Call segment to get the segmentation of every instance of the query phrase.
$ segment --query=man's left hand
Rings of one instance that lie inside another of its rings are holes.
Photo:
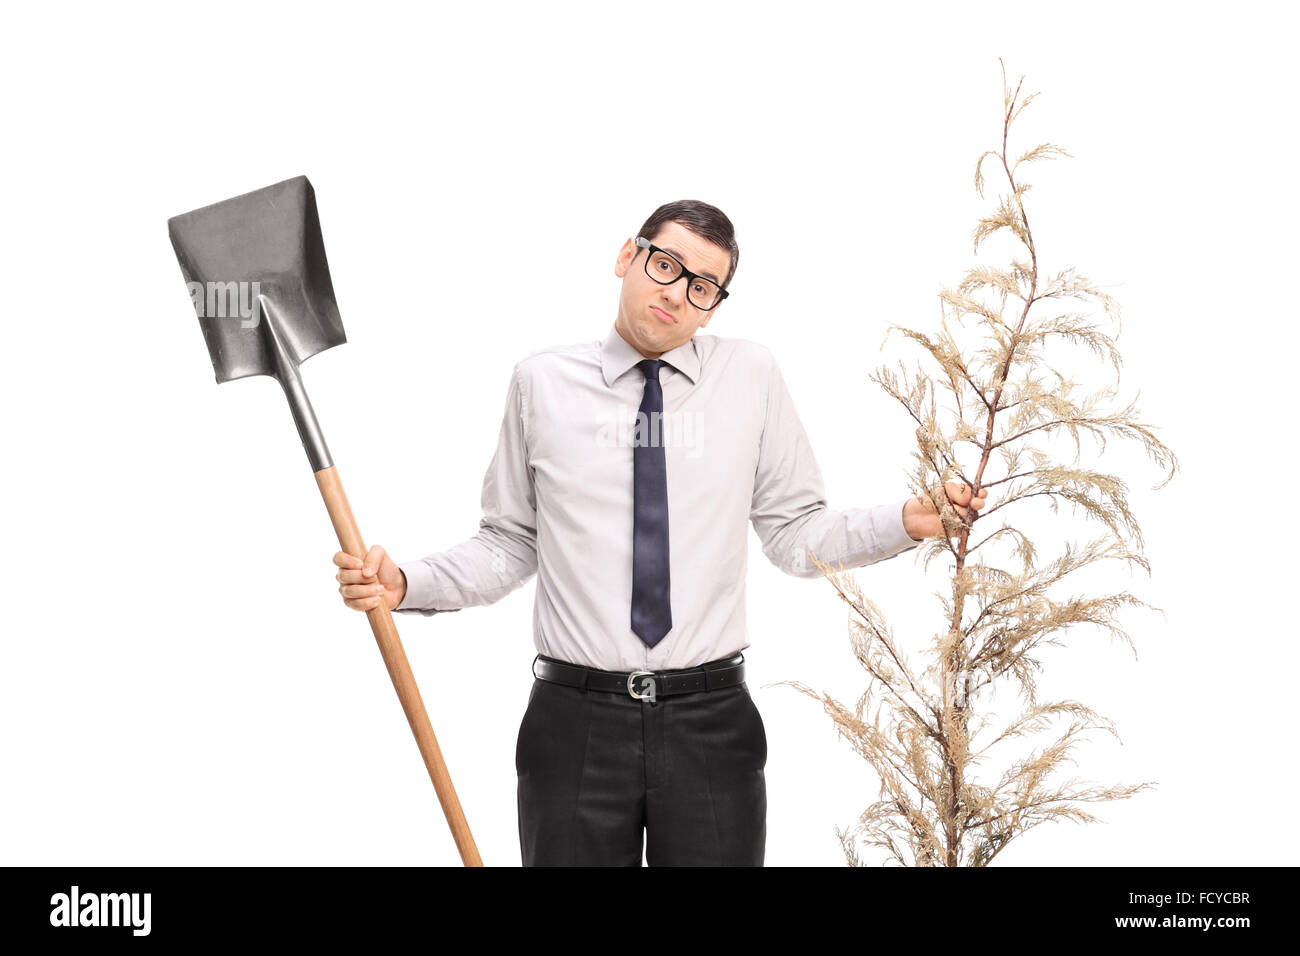
[[[930,498],[917,496],[909,500],[902,511],[905,530],[915,541],[944,535],[943,521]],[[954,513],[970,524],[977,516],[977,512],[985,505],[987,489],[983,488],[972,498],[971,485],[959,482],[949,482],[944,486],[937,485],[930,489],[930,494],[943,502],[945,487]]]

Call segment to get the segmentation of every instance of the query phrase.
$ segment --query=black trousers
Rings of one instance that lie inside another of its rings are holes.
[[[517,740],[518,812],[522,861],[525,866],[641,866],[643,850],[649,866],[762,866],[765,851],[767,742],[762,719],[745,684],[643,701],[622,693],[590,691],[535,679]]]

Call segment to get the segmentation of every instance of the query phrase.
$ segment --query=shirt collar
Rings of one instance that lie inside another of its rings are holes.
[[[601,349],[602,372],[607,385],[612,386],[615,380],[644,360],[643,356],[620,335],[615,324],[611,329]],[[693,384],[699,379],[700,361],[693,336],[692,339],[660,356],[660,360],[687,376]]]

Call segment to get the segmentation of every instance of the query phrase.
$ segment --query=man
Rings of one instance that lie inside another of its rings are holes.
[[[534,685],[517,741],[519,831],[524,865],[641,865],[643,847],[650,865],[762,865],[765,850],[767,737],[744,680],[746,555],[751,521],[771,562],[793,576],[818,576],[808,554],[853,568],[894,557],[944,529],[931,501],[920,497],[847,512],[828,509],[814,456],[772,353],[754,342],[699,334],[725,298],[739,258],[732,224],[720,210],[703,202],[683,201],[661,206],[619,252],[614,272],[622,281],[616,320],[604,341],[541,350],[514,366],[498,448],[484,479],[480,532],[448,551],[398,565],[377,545],[362,559],[340,552],[334,559],[345,605],[363,611],[379,605],[428,615],[496,602],[536,573]],[[948,496],[965,518],[983,505],[983,494],[950,482]]]

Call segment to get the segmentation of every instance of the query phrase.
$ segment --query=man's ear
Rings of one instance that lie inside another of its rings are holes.
[[[635,243],[634,239],[630,238],[624,243],[616,259],[615,272],[616,277],[623,278],[626,274],[634,257],[639,250]]]

